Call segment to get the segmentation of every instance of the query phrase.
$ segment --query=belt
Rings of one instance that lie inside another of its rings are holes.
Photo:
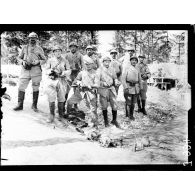
[[[137,81],[133,82],[135,81],[131,82],[133,81],[127,81],[125,82],[129,83],[130,86],[134,86],[140,82]]]

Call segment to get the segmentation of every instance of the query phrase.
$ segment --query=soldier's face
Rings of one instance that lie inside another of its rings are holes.
[[[142,58],[139,58],[140,63],[143,63],[144,59],[145,58],[140,57]]]
[[[134,53],[134,50],[128,50],[128,52],[130,55],[131,57]]]
[[[88,71],[92,69],[93,65],[93,63],[87,63],[86,66],[86,68]]]
[[[111,53],[112,58],[115,59],[116,59],[117,53]]]
[[[37,40],[38,39],[33,38],[29,38],[31,39],[29,40],[31,45],[35,45]]]
[[[137,64],[137,60],[135,59],[131,59],[133,60],[130,60],[131,65],[134,66]]]
[[[77,49],[77,47],[75,46],[71,46],[70,49],[72,53],[75,53]]]
[[[91,56],[93,54],[93,50],[91,49],[87,49],[86,51],[88,56]]]
[[[54,52],[54,56],[58,58],[59,57],[61,56],[61,50],[55,50]]]
[[[110,64],[110,62],[112,61],[107,60],[103,61],[103,63],[104,67],[108,68]]]

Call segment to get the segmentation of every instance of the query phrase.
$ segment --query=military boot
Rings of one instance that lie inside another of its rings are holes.
[[[105,127],[109,127],[108,118],[107,114],[107,110],[103,110],[102,112],[103,112],[104,121]]]
[[[147,113],[145,109],[146,100],[142,100],[142,113],[145,115],[147,115]]]
[[[59,117],[59,121],[64,122],[62,123],[66,123],[65,118],[64,120],[64,115],[63,110],[64,102],[58,102],[58,109]]]
[[[48,123],[52,123],[54,121],[55,111],[55,102],[49,102],[49,105],[50,113],[49,117],[47,121]]]
[[[117,127],[118,128],[120,128],[120,126],[116,119],[117,119],[117,111],[116,110],[112,110],[112,114],[113,118],[111,122],[111,123]]]
[[[134,111],[134,109],[135,105],[133,104],[129,106],[130,110],[130,117],[129,115],[130,120],[135,120],[134,115],[133,117]]]
[[[26,93],[22,91],[18,91],[18,104],[13,110],[17,111],[22,110],[23,110],[23,105],[25,94]]]
[[[31,108],[36,112],[38,112],[37,105],[39,95],[39,91],[34,91],[33,94],[33,103]]]
[[[142,110],[140,98],[138,98],[137,101],[138,109],[138,113],[141,112],[142,112]]]
[[[125,109],[126,117],[130,116],[129,115],[129,112],[127,103],[125,103]]]

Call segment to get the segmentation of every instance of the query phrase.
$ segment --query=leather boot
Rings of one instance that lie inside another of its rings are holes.
[[[25,94],[26,93],[22,91],[18,91],[18,104],[13,110],[17,111],[22,110],[23,110],[23,105]]]
[[[50,113],[49,117],[47,121],[48,123],[52,123],[54,121],[55,111],[55,102],[49,102],[49,105]]]
[[[138,111],[139,112],[137,113],[142,112],[141,102],[139,96],[137,99]]]
[[[102,112],[103,112],[104,121],[105,127],[108,127],[109,125],[108,121],[107,110],[103,110]]]
[[[116,118],[117,120],[117,111],[116,110],[112,110],[112,114],[113,118],[111,122],[113,125],[114,125],[118,128],[120,128],[120,126],[117,121]]]
[[[129,112],[127,103],[125,103],[125,109],[126,117],[130,116],[129,115]]]
[[[130,108],[130,116],[128,117],[132,120],[135,120],[134,115],[133,117],[134,111],[134,109],[135,105],[133,104],[129,106]]]
[[[36,112],[38,112],[37,105],[39,95],[39,91],[35,91],[34,93],[33,91],[33,103],[31,108]]]
[[[142,113],[145,115],[147,115],[147,113],[145,109],[146,100],[142,100]]]

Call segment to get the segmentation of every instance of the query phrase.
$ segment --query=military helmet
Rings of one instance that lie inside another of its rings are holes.
[[[93,50],[93,47],[90,45],[89,44],[86,48],[86,50],[91,49]]]
[[[34,38],[38,39],[38,35],[34,32],[31,32],[28,36],[28,38]]]
[[[87,64],[94,64],[94,62],[92,58],[88,57],[87,56],[84,60],[84,63]]]
[[[69,47],[74,46],[78,47],[77,43],[75,42],[71,42],[69,45]]]
[[[132,59],[136,59],[138,63],[138,60],[137,56],[133,55],[134,56],[130,57],[130,62]]]
[[[113,48],[110,52],[110,54],[115,53],[119,53],[114,49]]]
[[[141,54],[137,57],[140,58],[146,58],[144,54]]]
[[[102,61],[104,62],[105,61],[111,61],[110,57],[106,56],[107,57],[104,57]]]
[[[131,46],[127,46],[125,49],[125,50],[130,51],[135,51],[135,48]]]
[[[56,45],[57,46],[54,46],[52,50],[53,52],[57,50],[61,50],[62,52],[62,48],[60,46]]]

